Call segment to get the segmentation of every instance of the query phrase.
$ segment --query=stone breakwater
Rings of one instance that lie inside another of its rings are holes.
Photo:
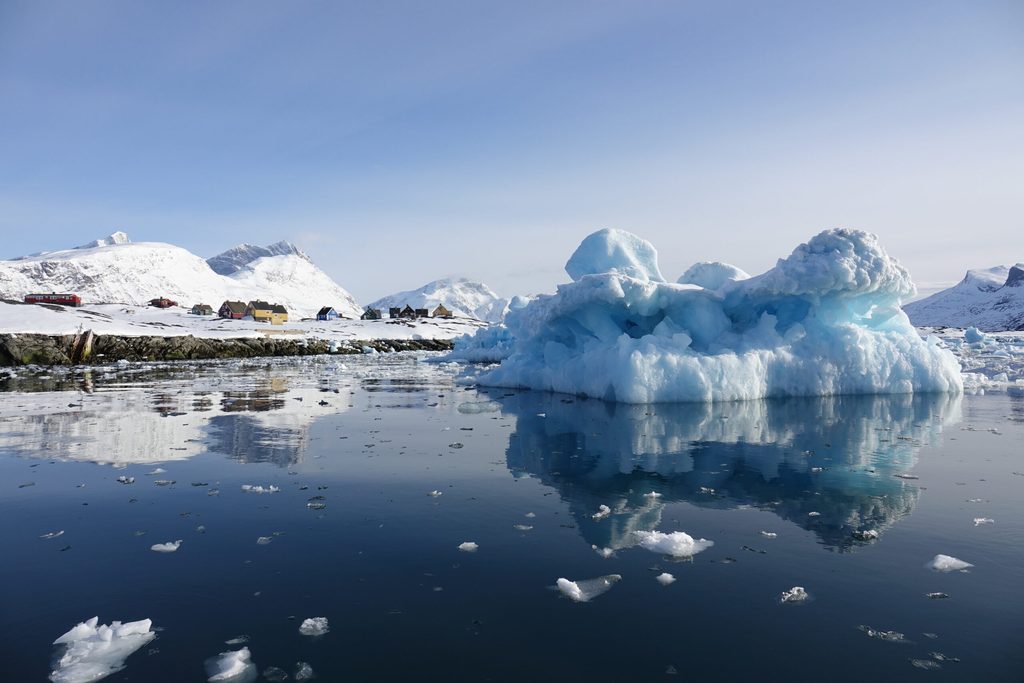
[[[450,351],[453,343],[448,340],[358,340],[332,341],[316,339],[244,338],[226,339],[209,339],[190,336],[143,336],[89,335],[87,341],[79,335],[1,334],[0,339],[0,366],[102,364],[120,361],[159,361],[302,356],[325,354],[359,354],[371,349],[380,353],[406,351]]]

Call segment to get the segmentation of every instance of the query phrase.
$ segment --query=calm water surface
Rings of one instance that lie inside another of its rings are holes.
[[[203,660],[229,648],[225,641],[245,634],[259,671],[309,662],[320,680],[554,681],[559,680],[1024,681],[1024,398],[1003,396],[854,397],[706,405],[623,406],[540,393],[466,388],[453,384],[451,370],[403,356],[392,357],[121,368],[62,373],[28,372],[0,380],[0,630],[1,680],[45,681],[51,669],[55,638],[94,614],[104,623],[151,618],[160,633],[109,681],[204,681]],[[675,561],[639,547],[635,530],[684,531],[715,544],[689,561]],[[623,576],[610,591],[587,603],[573,603],[552,588],[560,576],[579,581],[610,574]],[[924,567],[939,552],[974,564],[969,572],[936,573]],[[299,622],[315,615],[329,618],[331,631],[319,639],[299,635]],[[803,585],[812,598],[800,606],[779,604],[782,590]],[[861,626],[905,634],[902,643],[870,637]],[[151,552],[152,543],[184,539],[175,554]],[[276,494],[245,493],[246,484],[280,487]],[[664,587],[654,579],[661,571],[675,574],[677,582]],[[865,529],[879,532],[875,541],[856,540]],[[476,553],[458,551],[464,540],[478,543]],[[602,504],[612,513],[594,519]]]

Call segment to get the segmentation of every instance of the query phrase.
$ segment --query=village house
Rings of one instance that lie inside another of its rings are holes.
[[[246,317],[252,317],[255,321],[262,322],[269,322],[275,325],[281,324],[288,321],[288,314],[286,308],[278,304],[270,304],[264,301],[254,300],[249,302],[245,312]]]
[[[48,294],[29,294],[24,297],[24,302],[31,304],[47,303],[78,307],[82,305],[82,300],[77,294],[71,293],[50,293]]]
[[[434,310],[431,317],[440,318],[453,318],[453,313],[442,304],[439,304]]]
[[[361,320],[380,320],[382,317],[382,313],[380,309],[376,309],[371,307],[367,307],[361,316]],[[395,317],[393,314],[391,317]]]
[[[411,319],[416,317],[416,313],[414,309],[407,304],[400,312],[399,317],[403,318],[407,318]]]
[[[247,306],[245,302],[239,301],[235,301],[226,300],[222,304],[218,311],[219,318],[240,319],[246,316]]]
[[[335,320],[340,317],[337,311],[333,307],[325,306],[318,311],[316,318],[319,321],[326,321]]]
[[[401,308],[397,307],[389,307],[389,318],[400,318],[402,314]]]
[[[424,308],[418,308],[414,310],[414,318],[425,318],[429,317],[429,313],[428,309]]]
[[[168,308],[179,305],[177,302],[165,297],[151,299],[149,302],[149,306],[161,308]]]
[[[196,304],[191,308],[190,313],[194,315],[213,315],[214,311],[213,311],[212,307],[206,304]]]

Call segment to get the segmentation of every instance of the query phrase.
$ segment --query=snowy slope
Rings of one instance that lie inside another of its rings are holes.
[[[981,270],[970,270],[959,284],[921,300],[905,305],[904,309],[914,324],[920,326],[976,327],[984,331],[1024,330],[1024,263],[1019,263],[1014,266],[998,266]]]
[[[302,255],[291,254],[263,257],[242,267],[230,277],[217,274],[204,259],[176,246],[163,243],[131,243],[123,233],[116,234],[83,247],[0,262],[0,298],[19,299],[32,292],[73,292],[80,295],[85,303],[122,303],[140,305],[153,298],[167,296],[183,306],[206,302],[215,308],[226,299],[248,300],[259,299],[284,305],[294,317],[310,317],[323,305],[334,306],[342,315],[357,317],[362,311],[351,295]]]
[[[231,275],[241,270],[247,265],[260,258],[271,256],[292,255],[298,256],[306,260],[311,261],[308,256],[292,243],[285,241],[281,241],[265,247],[243,243],[206,260],[213,271],[222,275]]]
[[[442,304],[457,316],[475,318],[490,322],[500,322],[507,310],[508,300],[498,296],[485,284],[464,278],[456,279],[447,278],[433,281],[415,290],[399,292],[380,299],[369,305],[385,312],[391,307],[403,307],[408,305],[414,308],[426,308],[432,311],[438,304]]]

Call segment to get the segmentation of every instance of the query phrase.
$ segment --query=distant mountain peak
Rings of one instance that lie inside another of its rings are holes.
[[[414,308],[425,308],[432,310],[441,304],[458,316],[471,317],[491,322],[499,322],[507,310],[508,300],[501,298],[483,283],[462,277],[456,278],[449,277],[432,281],[415,290],[393,293],[374,302],[369,306],[387,311],[391,307],[403,307],[408,305]]]
[[[116,231],[104,238],[97,239],[85,244],[76,247],[76,249],[88,249],[116,245],[127,244],[131,243],[129,236],[124,231]]]
[[[291,242],[283,240],[264,247],[242,243],[206,260],[207,262],[216,273],[223,275],[230,275],[239,271],[257,259],[270,256],[294,255],[308,261],[312,262],[308,255]]]
[[[968,270],[963,280],[955,286],[904,306],[905,311],[916,326],[976,327],[987,332],[1010,330],[1024,330],[1024,262],[1011,266],[996,266],[989,268]]]

